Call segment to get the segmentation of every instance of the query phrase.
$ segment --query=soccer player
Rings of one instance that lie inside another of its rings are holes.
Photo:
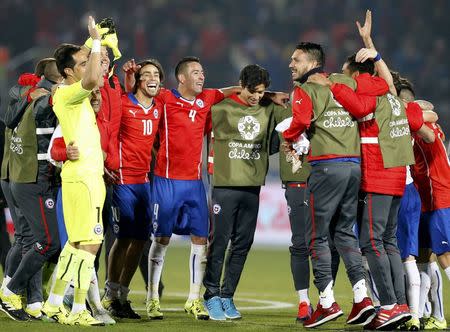
[[[35,241],[32,248],[23,253],[22,259],[14,274],[1,292],[2,308],[11,318],[22,320],[22,306],[20,295],[26,288],[33,276],[41,272],[45,262],[49,261],[56,263],[59,251],[59,242],[54,204],[56,196],[55,185],[55,172],[49,165],[46,154],[51,135],[56,125],[56,118],[53,112],[50,100],[50,92],[53,85],[61,81],[61,76],[58,71],[54,60],[47,63],[44,70],[44,78],[37,83],[36,87],[46,89],[46,94],[33,101],[21,112],[14,114],[8,114],[7,125],[11,125],[11,120],[18,123],[11,135],[11,140],[9,160],[9,172],[10,188],[13,200],[23,214]],[[40,299],[28,310],[34,318],[40,318],[43,298],[41,293]]]
[[[443,142],[445,136],[438,124],[426,122],[426,125],[433,130],[436,136],[436,141],[431,144],[426,144],[423,139],[415,136],[414,152],[416,159],[416,163],[411,170],[420,195],[422,204],[422,214],[420,224],[420,238],[424,240],[423,245],[431,248],[432,252],[436,254],[438,263],[445,272],[450,280],[450,227],[449,223],[450,205],[450,198],[449,194],[450,184],[450,163]],[[425,329],[445,329],[447,325],[443,311],[442,302],[439,296],[443,293],[438,293],[432,297],[434,303],[433,314],[425,323]],[[429,275],[432,280],[440,277],[438,268],[436,262],[431,262],[429,269],[435,270]],[[440,287],[437,282],[432,283],[435,293]]]
[[[109,258],[108,275],[108,280],[105,287],[106,291],[103,301],[104,306],[115,316],[125,318],[140,319],[139,315],[133,311],[127,298],[129,291],[129,285],[138,265],[144,246],[150,235],[151,205],[150,184],[148,174],[150,170],[151,154],[154,140],[158,130],[160,120],[163,114],[163,108],[154,97],[159,93],[161,83],[164,79],[164,73],[162,67],[156,59],[148,59],[135,65],[140,68],[135,75],[136,84],[133,92],[122,96],[122,113],[119,142],[120,166],[118,173],[118,181],[114,188],[113,194],[114,218],[114,231],[117,237],[111,250]]]
[[[211,113],[214,138],[213,144],[214,156],[212,202],[212,216],[205,276],[203,282],[206,289],[204,295],[205,303],[211,320],[240,319],[241,315],[235,306],[233,299],[247,256],[253,242],[259,206],[260,187],[264,184],[268,166],[270,139],[274,124],[274,114],[280,106],[261,101],[270,83],[269,72],[258,65],[248,65],[242,69],[239,80],[242,90],[239,95],[233,95],[212,107]],[[229,241],[231,241],[225,265],[224,260]]]
[[[362,146],[362,167],[363,179],[361,187],[364,197],[359,230],[361,249],[367,259],[380,295],[381,309],[370,323],[368,328],[394,328],[410,318],[409,309],[407,305],[404,284],[404,274],[396,238],[397,218],[401,197],[404,191],[406,176],[405,166],[414,162],[409,130],[420,132],[428,142],[435,138],[423,125],[422,111],[417,104],[411,103],[405,106],[398,98],[389,93],[378,97],[371,85],[376,78],[372,77],[374,70],[374,63],[370,60],[356,62],[356,55],[349,58],[345,71],[357,80],[358,85],[355,93],[345,85],[328,83],[335,98],[359,120]],[[320,84],[319,79],[324,82],[324,78],[317,76],[310,80]],[[374,180],[381,175],[386,180],[382,183]],[[380,58],[374,49],[370,58]],[[363,54],[368,50],[363,49]]]
[[[149,282],[147,300],[147,313],[150,318],[162,318],[159,300],[158,291],[165,255],[172,233],[191,235],[192,244],[189,262],[190,276],[190,289],[188,299],[185,305],[186,312],[193,314],[196,319],[208,319],[209,317],[200,298],[200,289],[205,269],[206,253],[206,246],[208,231],[208,215],[205,190],[201,179],[202,147],[205,131],[205,125],[210,112],[210,107],[241,88],[211,89],[203,89],[205,78],[202,66],[199,59],[195,57],[185,57],[177,65],[175,69],[175,76],[178,82],[178,89],[168,90],[162,89],[158,97],[163,105],[163,111],[159,128],[160,144],[154,174],[154,181],[152,190],[153,210],[153,226],[155,238],[149,252]],[[182,220],[187,221],[182,230],[179,226]]]
[[[94,267],[95,256],[103,239],[103,229],[101,217],[101,211],[105,196],[105,188],[103,180],[103,155],[100,142],[100,136],[95,119],[95,115],[89,100],[92,90],[103,84],[100,50],[100,34],[95,25],[94,19],[89,16],[88,31],[93,40],[92,50],[89,54],[79,46],[68,44],[61,44],[55,52],[58,69],[64,79],[64,84],[57,89],[53,98],[54,110],[58,118],[66,145],[74,144],[78,146],[80,155],[78,160],[65,162],[61,171],[62,183],[62,195],[64,211],[64,218],[69,239],[61,253],[56,272],[56,278],[49,297],[44,305],[43,312],[48,319],[72,325],[84,325],[89,326],[104,325],[104,323],[93,318],[86,308],[85,304],[86,296]],[[74,301],[71,312],[68,316],[63,304],[63,297],[66,286],[73,278],[75,286],[74,293]]]
[[[333,99],[329,91],[324,87],[306,82],[309,76],[315,73],[323,73],[324,55],[321,45],[303,42],[298,45],[291,58],[290,68],[295,86],[293,94],[293,119],[291,125],[283,134],[287,142],[294,142],[305,130],[314,134],[310,136],[311,146],[308,160],[312,166],[308,184],[310,195],[311,223],[308,227],[310,234],[307,234],[316,287],[319,291],[319,303],[311,318],[305,321],[304,326],[309,328],[321,325],[342,315],[342,311],[334,299],[330,249],[328,241],[328,233],[334,233],[334,243],[345,264],[354,291],[354,309],[346,322],[356,324],[363,323],[375,310],[367,294],[364,271],[358,242],[352,229],[356,219],[357,199],[360,182],[360,157],[359,136],[356,122],[347,111]],[[331,75],[332,80],[344,82],[355,88],[355,81],[342,75]],[[337,212],[336,220],[331,226],[331,220]]]
[[[49,148],[50,161],[57,167],[61,167],[66,160],[75,161],[79,159],[79,151],[76,145],[70,145],[66,146],[63,139],[60,126],[58,126],[52,136]],[[104,309],[101,303],[98,282],[97,273],[94,269],[91,279],[87,295],[87,299],[94,318],[106,324],[104,325],[111,325],[115,324],[115,320],[111,318],[107,310]],[[56,203],[56,209],[59,235],[60,239],[61,247],[64,247],[68,239],[67,232],[64,221],[61,190],[59,190]],[[102,106],[102,96],[100,90],[97,88],[92,91],[90,98],[90,102],[96,116],[98,126],[101,133],[102,133],[98,116]],[[74,286],[72,281],[65,294],[64,303],[70,308],[73,304],[73,292]],[[101,142],[104,138],[102,134]],[[107,155],[110,151],[106,151]],[[105,163],[108,158],[107,156]]]

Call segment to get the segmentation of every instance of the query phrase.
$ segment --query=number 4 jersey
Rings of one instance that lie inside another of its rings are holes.
[[[120,160],[119,175],[119,184],[136,184],[148,182],[148,173],[150,169],[151,153],[155,137],[158,130],[159,122],[162,115],[162,106],[155,97],[152,105],[147,108],[140,104],[133,93],[122,95],[122,115],[119,136],[119,156]]]
[[[211,106],[223,100],[224,96],[220,90],[212,89],[205,89],[193,100],[188,100],[182,97],[177,90],[171,90],[161,89],[157,99],[162,103],[164,108],[159,131],[160,143],[155,170],[155,175],[162,177],[179,180],[197,180],[201,178],[202,150],[204,135],[210,128],[210,112]]]

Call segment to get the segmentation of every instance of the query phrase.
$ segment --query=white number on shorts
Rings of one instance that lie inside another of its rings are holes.
[[[152,124],[152,120],[148,119],[150,120],[142,120],[143,124],[143,135],[151,135],[152,133],[153,126]]]
[[[195,120],[196,112],[197,114],[196,110],[190,110],[189,115],[189,119],[190,117],[193,123]]]

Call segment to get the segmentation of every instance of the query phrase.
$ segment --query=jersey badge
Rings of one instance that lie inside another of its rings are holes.
[[[154,118],[157,119],[159,115],[159,113],[157,109],[156,108],[153,112]]]
[[[205,107],[204,106],[204,104],[203,100],[199,99],[197,99],[196,102],[197,106],[201,108]]]

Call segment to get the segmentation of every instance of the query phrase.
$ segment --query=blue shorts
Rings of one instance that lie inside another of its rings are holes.
[[[398,213],[397,232],[397,240],[402,260],[406,259],[410,255],[418,257],[419,242],[418,244],[418,235],[421,211],[421,202],[419,194],[413,183],[410,183],[405,188],[404,195],[403,195]]]
[[[208,235],[208,212],[205,188],[201,180],[177,180],[154,176],[152,191],[153,203],[153,228],[155,237],[169,237],[173,234],[184,235],[193,235],[206,238]]]
[[[151,196],[150,183],[145,183],[141,184],[122,184],[114,186],[112,206],[112,222],[113,231],[117,238],[127,238],[145,241],[149,239],[150,233],[151,209]]]
[[[446,208],[444,209],[439,209],[434,211],[428,212],[423,213],[421,217],[421,226],[420,230],[421,238],[421,247],[426,248],[431,248],[436,255],[440,255],[446,252],[450,252],[450,208]]]
[[[62,188],[60,187],[58,191],[56,202],[56,208],[57,222],[60,241],[61,248],[63,248],[68,240],[68,237],[66,228],[64,220],[63,210],[62,197]]]

